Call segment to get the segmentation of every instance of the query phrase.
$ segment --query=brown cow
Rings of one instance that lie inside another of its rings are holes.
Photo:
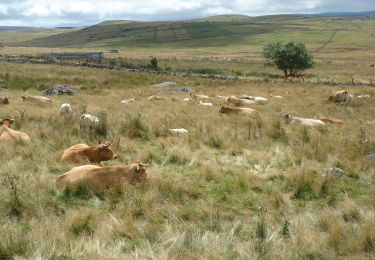
[[[144,167],[149,164],[142,164],[141,162],[137,161],[129,165],[123,166],[116,166],[104,167],[93,165],[86,165],[72,168],[69,172],[59,176],[56,180],[56,186],[59,188],[68,188],[72,189],[77,188],[81,185],[85,185],[96,190],[103,190],[108,188],[121,186],[125,184],[133,184],[137,182],[143,181],[147,179],[147,174]]]
[[[24,143],[30,143],[30,137],[25,133],[11,129],[11,126],[15,120],[7,118],[0,121],[0,125],[2,125],[2,127],[0,130],[0,142],[15,141],[21,142]]]
[[[339,90],[334,92],[329,96],[328,101],[335,102],[335,103],[350,102],[351,98],[351,95],[347,92],[349,91],[343,90]]]
[[[191,92],[190,95],[191,98],[196,100],[199,99],[209,99],[211,98],[205,95],[198,94],[195,92]]]
[[[1,104],[5,105],[10,103],[8,97],[1,97],[0,100],[0,104]]]
[[[64,151],[61,157],[60,162],[75,164],[84,163],[90,163],[99,164],[103,161],[105,161],[113,159],[117,159],[117,155],[114,154],[110,147],[111,143],[109,142],[105,142],[99,141],[97,145],[91,147],[85,144],[78,144],[71,147],[65,150]]]
[[[325,123],[334,124],[343,124],[344,122],[343,120],[332,118],[320,118],[321,121]]]
[[[242,107],[244,106],[256,104],[257,103],[251,100],[245,99],[239,99],[233,96],[232,96],[227,99],[227,101],[228,103],[233,105],[235,106]]]
[[[252,115],[256,115],[259,113],[255,110],[250,108],[244,108],[232,107],[224,105],[221,105],[221,107],[219,111],[219,113],[226,114],[245,114]]]
[[[23,96],[22,97],[23,101],[31,102],[44,105],[45,104],[50,104],[48,105],[52,104],[52,100],[46,97],[40,96],[35,96],[25,95]]]
[[[148,101],[150,101],[163,100],[167,99],[165,97],[155,96],[154,95],[147,98]]]

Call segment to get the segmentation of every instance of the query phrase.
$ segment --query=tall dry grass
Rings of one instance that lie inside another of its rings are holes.
[[[84,69],[59,68],[46,66],[11,65],[0,64],[11,77],[29,77],[48,85],[56,83],[67,83],[80,85],[81,95],[76,97],[53,97],[54,105],[49,108],[23,104],[20,97],[23,93],[40,94],[34,85],[25,91],[18,89],[3,93],[11,97],[11,104],[0,108],[0,118],[11,117],[15,119],[14,127],[28,133],[32,141],[30,145],[14,144],[0,145],[0,175],[2,186],[0,190],[0,255],[4,257],[49,258],[152,258],[156,259],[255,258],[309,259],[322,258],[371,258],[375,252],[374,227],[374,167],[362,160],[365,155],[375,152],[374,126],[366,122],[373,121],[375,90],[368,88],[349,89],[354,95],[365,93],[372,95],[369,100],[355,100],[349,105],[328,104],[325,100],[333,88],[282,84],[249,84],[188,78],[170,78]],[[68,166],[60,164],[58,160],[63,149],[77,143],[95,144],[103,135],[80,133],[78,119],[81,105],[87,105],[87,111],[97,115],[101,112],[107,113],[106,135],[113,140],[113,148],[119,157],[118,161],[105,162],[105,165],[126,164],[138,159],[152,162],[148,168],[149,180],[141,184],[97,193],[85,188],[74,191],[58,191],[53,184],[57,176],[69,170]],[[242,116],[223,116],[218,113],[220,100],[213,100],[214,107],[202,107],[195,103],[183,103],[184,94],[166,95],[167,101],[145,101],[149,95],[163,95],[163,90],[150,85],[171,79],[214,97],[218,94],[239,96],[243,94],[266,96],[270,93],[284,96],[284,99],[271,99],[267,105],[254,105],[261,115],[257,118]],[[330,117],[346,120],[342,126],[332,126],[322,129],[307,129],[285,125],[280,118],[286,111],[292,115],[311,118]],[[328,167],[340,167],[348,173],[348,178],[322,178],[320,174]],[[66,102],[73,106],[73,116],[63,119],[59,114],[59,106]],[[168,128],[187,128],[189,135],[171,135]],[[120,104],[121,99],[134,98],[139,102],[128,106]]]

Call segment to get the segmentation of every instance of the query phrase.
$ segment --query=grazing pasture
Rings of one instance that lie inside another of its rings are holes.
[[[185,77],[167,77],[137,73],[56,66],[0,63],[0,82],[10,103],[0,107],[0,118],[14,118],[13,128],[30,136],[31,144],[15,143],[0,144],[0,253],[1,257],[122,259],[143,258],[159,259],[252,258],[280,259],[349,258],[372,258],[375,252],[375,173],[371,155],[375,152],[375,108],[374,103],[375,89],[366,87],[345,88],[354,97],[349,104],[336,104],[327,101],[330,94],[340,88],[280,82],[258,83],[243,81],[223,81]],[[62,152],[75,144],[83,143],[93,146],[100,140],[110,140],[112,149],[116,152],[117,160],[101,162],[103,166],[127,165],[137,160],[146,163],[147,181],[101,191],[94,191],[85,186],[72,190],[58,190],[54,184],[58,176],[71,170],[71,166],[59,162]],[[219,114],[220,105],[228,104],[216,96],[243,96],[267,97],[267,104],[255,104],[248,106],[258,111],[257,116],[242,114]],[[52,103],[46,106],[21,101],[24,95],[41,95],[42,91],[55,84],[69,84],[77,87],[81,95],[51,97]],[[342,120],[343,124],[312,128],[284,124],[283,116],[288,113],[297,117],[316,119],[331,118]],[[166,90],[174,89],[188,85],[198,94],[210,97],[211,108],[200,106],[198,100],[183,102],[189,94],[165,94]],[[80,131],[79,120],[82,113],[88,113],[98,117],[100,121],[97,130],[88,132]],[[343,169],[344,175],[321,175],[334,166]],[[65,116],[60,116],[60,105],[70,103],[72,112]],[[152,86],[165,81],[175,81],[179,85],[165,88]],[[131,97],[138,101],[128,106],[119,103]],[[146,99],[151,96],[159,96],[166,99],[150,102]],[[188,131],[182,134],[169,131],[182,128]],[[371,95],[358,100],[358,95]]]

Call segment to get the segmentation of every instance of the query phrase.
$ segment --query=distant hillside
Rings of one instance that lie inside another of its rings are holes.
[[[0,31],[14,31],[21,30],[30,29],[30,27],[26,27],[14,26],[0,26]]]
[[[325,13],[315,14],[315,16],[334,16],[351,17],[366,17],[375,18],[375,9],[374,11],[358,12],[335,12]]]
[[[309,43],[316,49],[326,46],[327,42],[331,43],[337,38],[342,42],[347,42],[359,40],[363,42],[373,40],[375,22],[371,18],[366,22],[356,17],[344,17],[337,21],[337,15],[331,17],[316,15],[276,15],[256,17],[252,17],[241,15],[222,15],[186,21],[166,22],[146,22],[122,20],[118,21],[106,21],[99,24],[81,29],[75,29],[64,32],[60,30],[57,34],[44,37],[34,37],[29,40],[15,40],[7,45],[27,47],[99,47],[109,48],[162,46],[167,47],[191,47],[214,46],[223,46],[241,44],[263,44],[267,42],[278,40],[282,41],[293,40]],[[355,38],[351,33],[355,31]]]
[[[139,21],[127,20],[108,20],[97,24],[98,26],[107,25],[112,25],[125,24],[132,23],[136,23]]]

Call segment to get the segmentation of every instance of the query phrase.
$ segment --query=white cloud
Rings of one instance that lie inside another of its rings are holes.
[[[0,25],[8,25],[9,21],[15,22],[20,24],[38,26],[77,25],[81,25],[90,24],[109,19],[163,20],[173,20],[193,18],[209,15],[231,13],[253,15],[259,15],[281,13],[299,13],[322,12],[352,11],[375,10],[375,0],[290,0],[286,1],[278,0],[219,0],[215,1],[199,0],[142,0],[108,0],[104,1],[96,0],[0,0]]]

